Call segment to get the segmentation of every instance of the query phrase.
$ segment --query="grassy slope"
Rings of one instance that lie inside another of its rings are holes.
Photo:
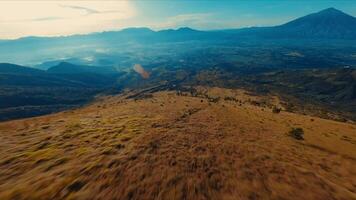
[[[269,104],[280,104],[276,98],[251,96],[240,90],[229,90],[200,88],[206,95],[223,97],[218,103],[209,103],[206,98],[186,96],[177,96],[175,92],[156,92],[153,97],[139,100],[126,99],[122,96],[109,97],[84,108],[41,117],[0,123],[0,199],[90,199],[94,196],[101,199],[271,199],[356,199],[356,125],[338,122],[285,112],[277,114],[271,112],[271,108],[251,105],[248,100],[268,99]],[[305,132],[305,141],[298,141],[288,136],[288,131],[293,127],[302,127]],[[237,97],[242,103],[222,99],[227,95]]]

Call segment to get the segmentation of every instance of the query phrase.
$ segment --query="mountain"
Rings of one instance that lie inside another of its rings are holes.
[[[28,67],[7,63],[0,63],[0,87],[11,87],[15,86],[16,87],[83,87],[84,85],[83,83],[73,80],[68,79],[64,77],[57,76],[53,74],[48,73],[45,71]]]
[[[45,72],[43,71],[38,69],[27,67],[22,66],[14,64],[8,63],[0,63],[0,74],[23,74],[21,75],[30,74],[42,74]]]
[[[127,34],[140,36],[144,35],[148,35],[153,33],[156,32],[148,28],[144,27],[137,27],[135,28],[127,28],[120,31],[118,31],[122,34]]]
[[[84,62],[87,61],[82,59],[76,58],[67,58],[65,59],[55,60],[51,60],[43,62],[39,64],[33,66],[33,67],[38,69],[47,70],[52,67],[58,65],[62,62],[73,63],[71,64],[80,65],[84,65],[88,64]],[[87,62],[89,62],[88,60]]]
[[[250,38],[252,37],[260,39],[305,39],[309,40],[322,39],[356,39],[356,18],[334,8],[329,8],[319,12],[307,15],[286,23],[278,26],[268,27],[257,27],[237,29],[224,30],[225,33],[235,34],[235,36],[246,37]]]
[[[152,39],[155,41],[162,42],[178,42],[197,41],[202,41],[214,39],[213,40],[219,39],[216,34],[215,34],[211,32],[197,30],[187,27],[180,27],[182,28],[174,29],[169,29],[157,31],[156,34]]]
[[[277,27],[275,27],[275,31],[279,31],[281,33],[278,35],[284,34],[289,37],[319,38],[326,38],[349,39],[356,39],[356,18],[352,16],[348,15],[341,11],[334,8],[329,8],[316,13],[314,13],[297,19]]]
[[[40,64],[49,61],[70,61],[71,63],[97,66],[107,62],[108,65],[123,66],[130,67],[138,61],[151,61],[148,55],[155,55],[167,58],[168,52],[172,57],[179,56],[179,51],[183,54],[189,50],[193,50],[197,48],[209,48],[216,44],[227,46],[231,45],[242,44],[261,46],[275,43],[292,46],[294,45],[309,46],[314,43],[323,42],[328,45],[336,45],[353,46],[356,41],[356,18],[334,8],[330,8],[319,12],[308,15],[278,26],[268,27],[259,27],[212,31],[206,31],[196,30],[186,27],[177,29],[173,29],[154,31],[148,28],[130,28],[117,31],[109,31],[84,35],[77,35],[58,37],[28,37],[15,40],[5,40],[1,41],[0,50],[0,62],[9,62],[26,63],[26,65],[37,66],[42,69],[47,69],[50,63]],[[330,43],[329,39],[335,39],[339,40],[338,42]],[[93,57],[87,62],[83,62],[89,57]],[[72,62],[76,60],[80,62]]]
[[[58,65],[51,67],[46,71],[50,73],[65,74],[80,74],[84,73],[103,74],[113,74],[117,73],[117,70],[113,67],[101,66],[103,67],[92,66],[80,65],[76,65],[71,63],[65,62],[60,62]]]
[[[0,63],[0,121],[5,120],[41,115],[68,109],[81,105],[93,99],[95,95],[104,91],[108,92],[117,79],[122,74],[115,72],[113,67],[101,67],[81,66],[63,62],[45,71],[18,65],[6,63]],[[115,91],[120,89],[119,84],[113,90]]]

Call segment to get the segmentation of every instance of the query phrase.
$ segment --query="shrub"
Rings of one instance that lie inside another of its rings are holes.
[[[303,138],[304,132],[302,128],[291,128],[293,129],[289,132],[290,136],[298,140],[304,140],[304,136]]]
[[[280,113],[281,112],[281,108],[279,108],[275,106],[273,106],[272,111],[274,113]]]

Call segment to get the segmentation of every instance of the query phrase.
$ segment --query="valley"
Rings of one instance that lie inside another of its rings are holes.
[[[119,94],[125,90],[140,89],[174,83],[177,87],[202,85],[212,87],[216,86],[225,88],[246,89],[262,94],[273,93],[289,102],[290,111],[315,115],[320,117],[342,121],[355,121],[356,83],[355,69],[356,63],[356,45],[354,35],[356,35],[356,21],[354,17],[334,8],[328,8],[277,26],[208,31],[197,30],[187,27],[155,31],[143,27],[129,28],[121,30],[62,37],[30,37],[0,41],[0,121],[43,115],[86,105],[100,95]],[[145,74],[145,78],[138,74],[135,66],[141,66]]]

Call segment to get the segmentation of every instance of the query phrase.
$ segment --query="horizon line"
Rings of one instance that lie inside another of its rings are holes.
[[[85,33],[81,33],[62,35],[61,34],[55,35],[31,35],[14,38],[0,38],[0,41],[11,41],[30,38],[59,38],[63,37],[82,36],[104,33],[109,32],[118,32],[130,29],[148,29],[154,32],[158,32],[162,31],[173,30],[178,31],[176,30],[187,28],[197,31],[206,32],[214,31],[235,30],[241,29],[258,28],[274,27],[283,25],[290,22],[300,18],[303,17],[322,12],[323,11],[331,9],[336,10],[345,14],[351,16],[355,18],[353,15],[346,13],[341,10],[334,7],[329,7],[319,11],[304,15],[283,23],[279,24],[270,25],[262,26],[254,26],[234,27],[230,27],[215,29],[198,29],[187,26],[183,26],[172,28],[162,28],[162,29],[150,27],[151,26],[129,26],[117,29],[98,31],[91,32]]]

